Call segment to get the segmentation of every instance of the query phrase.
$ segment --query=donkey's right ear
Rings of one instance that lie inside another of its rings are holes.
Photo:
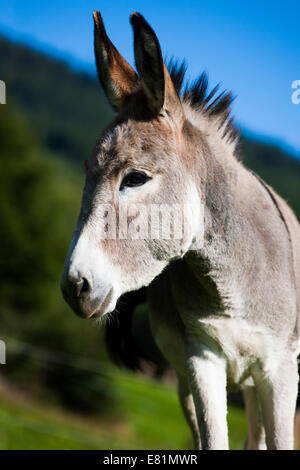
[[[136,68],[141,78],[143,87],[147,98],[149,107],[156,115],[162,113],[163,109],[174,115],[182,116],[182,108],[179,96],[176,91],[169,73],[164,63],[160,46],[158,39],[154,31],[141,14],[134,12],[130,18],[134,33],[134,44]]]
[[[106,33],[101,15],[99,11],[95,11],[93,14],[95,27],[94,32],[95,55],[97,68],[99,79],[109,101],[113,107],[118,112],[122,110],[128,97],[139,82],[139,78],[133,69],[117,50],[108,37]]]

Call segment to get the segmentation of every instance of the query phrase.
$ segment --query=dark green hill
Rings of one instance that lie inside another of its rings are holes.
[[[32,50],[27,47],[13,43],[0,37],[0,78],[7,83],[7,98],[9,102],[13,100],[15,104],[26,116],[42,144],[52,151],[66,156],[74,161],[81,162],[90,152],[99,134],[112,117],[113,113],[106,100],[97,80],[89,75],[73,71],[64,63]],[[243,138],[241,147],[244,163],[259,174],[281,194],[291,205],[300,217],[300,193],[299,189],[300,175],[300,162],[283,151],[274,146]]]
[[[61,153],[72,159],[83,161],[91,150],[99,134],[111,118],[113,113],[97,81],[88,75],[74,72],[64,63],[32,50],[25,46],[13,43],[0,36],[0,78],[6,82],[8,105],[12,101],[26,117],[41,143],[53,151]]]

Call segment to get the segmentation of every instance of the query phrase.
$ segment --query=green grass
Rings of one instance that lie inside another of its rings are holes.
[[[106,449],[110,450],[121,449],[192,449],[192,440],[178,403],[176,392],[174,387],[161,384],[142,377],[123,373],[115,373],[110,378],[114,383],[118,401],[118,408],[114,410],[103,419],[93,420],[68,414],[64,411],[36,403],[5,396],[0,396],[0,449]],[[242,448],[246,434],[246,422],[244,414],[241,410],[231,407],[228,418],[230,433],[230,443],[232,449]]]

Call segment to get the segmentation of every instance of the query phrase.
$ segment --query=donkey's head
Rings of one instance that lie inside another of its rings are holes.
[[[79,219],[70,246],[61,283],[64,296],[75,312],[84,317],[99,316],[115,309],[117,300],[123,293],[137,289],[150,283],[172,259],[183,256],[190,248],[195,238],[199,219],[190,208],[199,209],[200,203],[192,172],[185,156],[189,151],[190,141],[182,104],[162,57],[160,46],[155,33],[141,15],[134,13],[131,17],[134,34],[135,61],[139,76],[114,47],[107,35],[99,12],[95,12],[95,51],[99,78],[111,104],[118,113],[116,119],[104,132],[97,143],[94,152],[86,163],[86,181]],[[185,228],[176,237],[174,214],[179,220],[178,228],[183,223]],[[169,222],[171,218],[169,237],[164,232],[164,216]]]

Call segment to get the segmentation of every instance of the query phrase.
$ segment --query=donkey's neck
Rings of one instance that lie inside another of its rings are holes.
[[[248,220],[243,219],[240,210],[245,191],[241,186],[250,173],[230,153],[216,156],[208,148],[203,157],[203,153],[197,157],[202,159],[201,170],[198,170],[198,181],[199,195],[204,204],[204,237],[202,247],[190,250],[183,259],[186,275],[193,282],[199,283],[213,300],[214,308],[223,309],[224,303],[233,298],[232,291],[235,287],[235,281],[238,285],[238,270],[235,266],[237,246],[241,247],[246,239],[242,234],[248,232],[246,225]],[[241,173],[242,181],[238,180]],[[248,260],[244,259],[245,265]],[[240,307],[231,305],[229,307]]]
[[[200,201],[204,204],[204,240],[203,249],[195,251],[198,257],[203,253],[208,253],[212,248],[216,248],[223,244],[225,249],[231,239],[232,232],[236,226],[236,222],[239,212],[237,207],[240,203],[239,199],[243,197],[244,190],[238,186],[244,184],[238,180],[241,172],[246,178],[248,172],[235,157],[233,148],[217,141],[212,146],[208,135],[198,128],[194,128],[194,132],[190,132],[190,138],[192,142],[190,149],[190,160]],[[200,238],[196,234],[196,240]]]

